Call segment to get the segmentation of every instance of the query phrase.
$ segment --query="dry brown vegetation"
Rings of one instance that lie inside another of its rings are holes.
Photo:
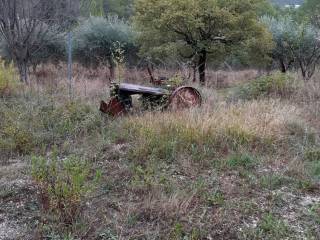
[[[319,143],[320,123],[320,86],[318,76],[306,83],[293,73],[285,77],[278,73],[255,79],[259,75],[254,71],[208,73],[208,81],[213,85],[200,88],[205,101],[201,108],[178,112],[142,112],[137,110],[131,115],[116,119],[110,119],[97,111],[99,101],[108,97],[107,69],[89,70],[76,65],[74,72],[73,101],[69,98],[64,66],[47,65],[39,68],[32,76],[34,84],[0,100],[0,148],[1,152],[0,183],[0,239],[194,239],[320,239],[320,204],[320,147]],[[123,74],[130,82],[147,83],[149,79],[146,72],[130,69]],[[56,189],[63,189],[63,180],[78,187],[62,195],[49,191],[43,195],[53,178]],[[78,204],[77,218],[63,222],[61,216],[74,201]],[[81,171],[75,166],[67,168],[69,159],[78,159],[86,162]],[[63,178],[50,167],[55,160],[63,165],[57,168],[65,174]],[[156,75],[173,76],[175,71],[161,70]],[[66,197],[62,206],[57,205],[57,200]],[[88,184],[84,185],[78,176],[83,176]],[[43,165],[39,164],[40,160],[49,161]],[[31,165],[39,170],[32,173]],[[180,75],[189,76],[182,70]],[[51,200],[45,201],[44,196]]]

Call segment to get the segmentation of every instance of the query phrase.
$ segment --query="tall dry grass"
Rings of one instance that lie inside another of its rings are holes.
[[[72,91],[74,96],[92,99],[96,97],[107,96],[110,82],[110,72],[107,66],[101,66],[95,69],[91,68],[86,68],[78,64],[74,64],[73,68]],[[36,91],[46,91],[57,95],[60,93],[64,95],[68,94],[70,82],[67,78],[67,66],[63,62],[58,64],[46,64],[38,66],[35,72],[31,71],[31,87]],[[229,87],[233,87],[239,84],[247,82],[257,77],[260,74],[254,70],[232,71],[216,71],[208,69],[207,74],[207,87],[218,89]],[[150,85],[150,77],[146,69],[134,67],[136,68],[125,68],[121,74],[121,81],[124,82],[139,84]],[[158,78],[163,77],[170,78],[178,75],[182,77],[186,85],[194,84],[192,81],[192,70],[183,66],[178,69],[163,68],[154,70],[154,77]]]
[[[91,226],[85,229],[85,234],[90,233],[93,239],[101,239],[100,230],[117,230],[112,236],[120,236],[119,239],[135,238],[150,233],[150,238],[170,239],[171,232],[181,232],[183,227],[191,237],[194,227],[203,232],[204,238],[215,231],[236,231],[247,226],[245,221],[254,217],[259,219],[263,211],[273,211],[277,206],[270,203],[275,197],[274,190],[281,191],[285,188],[297,195],[302,194],[298,189],[310,190],[313,183],[318,184],[320,168],[319,151],[319,92],[320,88],[317,75],[311,82],[304,82],[294,74],[294,81],[285,83],[291,85],[290,91],[279,91],[273,95],[273,88],[269,91],[256,92],[256,98],[229,100],[230,89],[218,89],[222,86],[236,88],[242,86],[244,82],[254,81],[255,71],[227,72],[221,75],[226,84],[218,86],[215,73],[208,70],[209,87],[200,87],[194,84],[202,93],[205,102],[201,108],[175,112],[164,111],[144,112],[137,112],[115,119],[110,118],[98,112],[98,104],[101,99],[108,97],[108,69],[102,67],[97,70],[81,68],[78,64],[74,66],[73,102],[69,99],[66,66],[45,65],[32,75],[33,82],[32,91],[25,89],[25,93],[10,99],[0,99],[0,161],[14,158],[27,159],[32,155],[47,156],[55,150],[61,159],[74,156],[88,160],[94,168],[101,169],[103,179],[100,191],[90,206],[90,198],[83,207],[90,212],[90,218],[83,220]],[[148,84],[149,78],[146,72],[135,68],[126,70],[128,82]],[[155,74],[171,76],[180,71],[167,70],[160,70]],[[78,238],[84,230],[75,225],[72,234]],[[222,239],[236,239],[236,234]],[[84,234],[84,239],[91,239]],[[249,205],[252,200],[254,207]]]
[[[206,105],[201,109],[194,109],[189,111],[158,113],[147,113],[140,116],[131,116],[123,120],[123,128],[125,131],[121,137],[129,140],[132,146],[131,153],[131,158],[142,162],[154,159],[161,159],[171,162],[182,156],[197,161],[203,161],[210,160],[214,158],[222,157],[235,152],[253,152],[261,154],[279,150],[283,145],[287,144],[290,134],[287,127],[290,121],[294,122],[299,120],[300,110],[292,105],[281,103],[280,100],[256,100],[258,101],[241,102],[230,105],[225,102],[216,103],[214,107]]]

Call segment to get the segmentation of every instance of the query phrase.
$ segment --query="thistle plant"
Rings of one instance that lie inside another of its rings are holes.
[[[125,53],[124,47],[122,43],[118,41],[117,41],[113,43],[112,50],[112,57],[116,65],[117,73],[116,79],[118,79],[119,84],[123,75],[124,71]]]

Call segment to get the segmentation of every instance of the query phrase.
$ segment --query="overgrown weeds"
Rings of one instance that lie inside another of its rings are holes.
[[[19,76],[13,64],[13,63],[8,64],[3,60],[2,60],[0,56],[0,97],[3,97],[13,95],[17,90],[20,84],[19,81]]]
[[[62,103],[52,102],[48,99],[44,98],[39,102],[22,98],[20,99],[13,99],[8,101],[2,100],[0,107],[0,146],[2,158],[8,158],[20,155],[27,155],[33,153],[42,153],[54,146],[61,146],[77,141],[95,131],[100,131],[103,120],[98,113],[98,110],[94,111],[91,106],[81,103],[76,102],[72,103]]]
[[[39,191],[39,204],[42,210],[41,221],[38,225],[44,236],[50,239],[134,239],[138,238],[185,239],[236,239],[237,233],[249,226],[249,230],[244,232],[240,239],[274,239],[291,238],[290,230],[304,237],[299,225],[317,227],[314,223],[318,220],[318,204],[313,204],[307,208],[300,205],[301,198],[305,195],[319,193],[319,138],[316,118],[309,118],[306,107],[299,103],[302,90],[293,88],[287,91],[287,85],[282,85],[283,75],[270,89],[262,85],[256,87],[249,101],[224,101],[225,97],[209,88],[204,88],[205,100],[202,108],[175,112],[170,111],[137,113],[112,120],[98,112],[97,99],[92,100],[76,98],[72,101],[65,96],[51,95],[47,92],[31,93],[0,99],[0,138],[1,158],[26,161],[32,157],[32,183]],[[286,215],[298,220],[307,215],[308,222],[303,220],[296,226],[288,227]],[[6,205],[14,196],[7,186],[1,197]],[[270,195],[274,201],[273,192],[281,196],[280,204],[270,204]],[[97,182],[99,174],[95,168],[109,174],[102,174],[102,181]],[[289,204],[295,208],[287,214]],[[309,104],[316,94],[310,94]],[[284,197],[287,193],[291,196],[289,200]],[[273,81],[265,77],[264,82]],[[277,101],[270,98],[276,95]],[[313,109],[312,117],[317,110]]]
[[[269,96],[274,97],[288,97],[294,92],[296,85],[294,77],[288,74],[284,74],[279,72],[276,72],[269,75],[259,77],[256,79],[239,87],[236,91],[234,97],[238,99],[251,100]]]
[[[286,144],[286,135],[288,135],[286,127],[286,119],[293,117],[295,109],[287,105],[279,105],[274,101],[255,101],[248,103],[241,103],[229,106],[223,105],[218,106],[210,112],[195,109],[190,111],[174,113],[163,113],[147,114],[143,116],[136,116],[125,119],[123,123],[124,129],[121,138],[128,139],[131,144],[129,158],[142,162],[154,159],[160,159],[169,163],[175,161],[179,156],[187,154],[196,162],[203,163],[214,158],[221,157],[234,153],[246,151],[249,152],[269,152],[274,150],[277,144]]]
[[[85,203],[85,198],[94,191],[101,176],[101,171],[93,171],[91,164],[82,159],[72,156],[61,159],[54,155],[48,159],[44,157],[32,157],[31,169],[31,173],[39,192],[39,202],[42,207],[43,214],[46,216],[50,216],[49,219],[53,219],[51,223],[57,224],[61,229],[63,228],[67,229],[78,220],[82,213],[83,207]]]

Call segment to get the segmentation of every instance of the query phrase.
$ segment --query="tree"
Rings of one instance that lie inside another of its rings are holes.
[[[106,18],[100,17],[90,17],[90,18],[81,23],[78,28],[75,29],[75,36],[74,53],[77,60],[87,66],[95,67],[101,64],[108,64],[109,66],[111,78],[114,78],[114,71],[115,63],[114,58],[118,47],[121,46],[121,52],[124,51],[124,54],[128,59],[136,47],[134,43],[135,33],[130,25],[123,20],[116,17],[110,17]]]
[[[280,67],[281,72],[285,73],[293,66],[295,59],[294,55],[289,46],[288,43],[292,44],[296,40],[293,37],[293,33],[295,30],[295,25],[293,24],[293,20],[289,17],[283,17],[279,19],[267,16],[265,16],[260,19],[266,25],[273,36],[273,40],[275,44],[272,53],[272,59],[279,64],[279,69]]]
[[[45,35],[41,40],[41,46],[38,46],[39,50],[34,52],[30,59],[28,66],[32,66],[34,71],[39,64],[51,62],[52,63],[57,63],[64,60],[66,58],[65,37],[64,33],[57,34],[55,30],[54,32],[49,31]],[[6,62],[10,62],[14,60],[9,47],[8,43],[4,40],[0,40],[0,55]]]
[[[104,8],[107,15],[116,15],[120,17],[121,18],[128,19],[133,13],[133,0],[105,0]]]
[[[299,10],[300,14],[302,17],[303,18],[308,18],[312,24],[319,28],[320,28],[320,1],[318,0],[306,0],[303,4]]]
[[[20,78],[22,82],[28,83],[28,68],[32,62],[32,58],[41,50],[45,43],[49,33],[51,38],[59,34],[63,30],[65,26],[63,28],[58,24],[65,21],[62,19],[70,19],[69,13],[68,9],[75,8],[72,4],[73,0],[64,1],[62,0],[53,1],[39,0],[0,0],[0,38],[4,41],[8,48],[10,55],[17,66],[20,74]]]
[[[316,67],[320,61],[320,49],[319,30],[307,22],[300,23],[288,17],[284,17],[277,19],[267,16],[262,18],[262,22],[264,22],[272,33],[275,44],[275,47],[273,51],[272,56],[275,61],[279,62],[281,71],[285,72],[292,67],[300,70],[303,77],[306,80],[310,79],[314,74]]]
[[[137,29],[140,34],[138,39],[141,46],[141,53],[144,55],[163,54],[165,51],[172,52],[176,51],[180,56],[187,58],[196,59],[200,82],[204,85],[206,77],[205,73],[208,60],[212,56],[216,56],[229,55],[235,46],[244,48],[253,43],[262,48],[267,52],[271,42],[271,36],[259,21],[257,12],[263,0],[240,0],[238,1],[230,0],[138,0],[135,3],[135,11],[134,22]]]
[[[81,0],[80,6],[81,4],[81,9],[82,15],[87,16],[92,16],[101,17],[105,16],[104,7],[104,0]]]
[[[81,0],[81,9],[82,15],[86,17],[93,16],[105,17],[106,16],[118,16],[119,18],[128,19],[132,16],[133,10],[133,1],[135,0]]]

